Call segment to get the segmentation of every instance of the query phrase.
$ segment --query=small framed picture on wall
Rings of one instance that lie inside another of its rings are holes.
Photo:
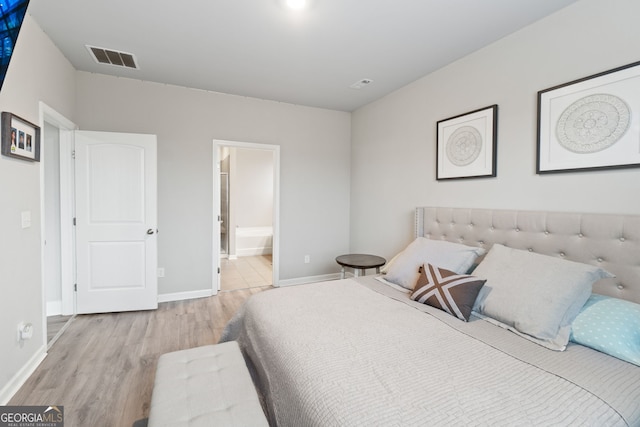
[[[40,128],[37,126],[9,112],[2,112],[1,117],[1,154],[7,156],[29,161],[40,161]]]
[[[437,180],[442,180],[487,177],[496,177],[497,147],[497,117],[498,105],[493,105],[443,120],[437,121]]]

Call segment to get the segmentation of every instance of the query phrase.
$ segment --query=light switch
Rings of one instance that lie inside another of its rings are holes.
[[[29,211],[25,211],[21,212],[21,222],[22,228],[27,228],[31,227],[31,212]]]

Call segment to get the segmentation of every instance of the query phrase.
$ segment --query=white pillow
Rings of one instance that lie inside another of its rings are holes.
[[[395,261],[401,253],[401,252],[397,254],[388,262],[380,269],[380,273],[384,275],[386,275],[387,274],[390,267]]]
[[[473,311],[485,319],[518,333],[528,339],[553,350],[565,350],[571,331],[571,323],[590,296],[593,283],[600,279],[615,276],[598,267],[516,249],[509,248],[495,243],[485,258],[473,272],[474,276],[486,279],[485,285],[480,291],[474,305]]]
[[[426,263],[461,274],[466,274],[477,258],[485,253],[484,249],[441,240],[433,240],[422,237],[418,237],[393,259],[387,269],[385,279],[407,289],[413,289],[418,279],[420,266]]]

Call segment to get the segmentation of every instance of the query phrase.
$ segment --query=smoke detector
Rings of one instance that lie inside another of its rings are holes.
[[[374,80],[364,78],[358,81],[349,86],[352,89],[357,89],[355,90],[361,89],[366,86],[372,83],[373,81]]]
[[[310,8],[315,0],[278,0],[278,1],[282,7],[288,10],[297,11],[302,11]]]
[[[92,57],[97,63],[133,69],[139,69],[135,56],[133,54],[94,46],[86,45],[86,46]]]

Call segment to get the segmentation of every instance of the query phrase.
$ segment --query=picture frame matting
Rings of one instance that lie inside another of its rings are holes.
[[[497,176],[497,122],[498,104],[490,106],[445,119],[437,122],[436,167],[436,180],[464,179]]]
[[[640,62],[636,62],[539,91],[538,96],[538,116],[536,174],[573,172],[640,167]]]

